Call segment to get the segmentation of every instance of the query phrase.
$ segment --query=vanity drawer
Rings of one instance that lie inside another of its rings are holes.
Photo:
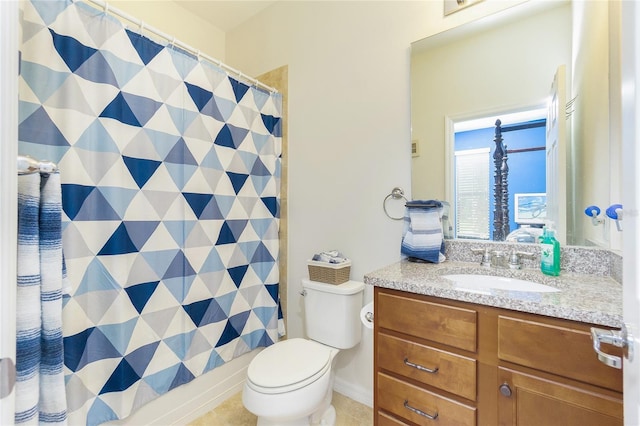
[[[378,407],[381,409],[420,425],[434,424],[439,426],[458,425],[472,426],[476,424],[476,408],[466,405],[404,382],[382,373],[378,373],[377,384]],[[430,419],[425,415],[431,415],[437,419]],[[413,410],[419,410],[422,414]]]
[[[401,421],[382,412],[378,412],[377,415],[377,426],[410,426],[410,425]]]
[[[385,334],[378,333],[376,347],[378,367],[402,375],[471,400],[476,400],[476,360]],[[421,367],[424,367],[432,371],[427,371]]]
[[[415,295],[411,298],[396,295],[379,291],[376,303],[376,320],[380,327],[440,343],[464,350],[474,352],[476,351],[477,331],[477,314],[475,310],[461,308],[434,303],[419,299]]]
[[[505,316],[498,316],[498,357],[502,360],[562,376],[617,391],[622,393],[622,371],[607,366],[599,361],[596,354],[593,350],[591,338],[587,325],[583,329],[556,325]],[[605,349],[612,355],[621,356],[621,351],[617,348],[607,345]]]

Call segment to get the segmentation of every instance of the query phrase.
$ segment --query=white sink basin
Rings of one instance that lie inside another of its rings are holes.
[[[546,285],[524,280],[513,278],[474,274],[454,274],[450,275],[443,275],[442,277],[456,283],[456,289],[480,293],[489,294],[491,290],[500,290],[541,293],[555,292],[559,292],[559,289]]]

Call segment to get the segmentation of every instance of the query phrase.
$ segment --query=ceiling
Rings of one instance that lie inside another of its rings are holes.
[[[225,32],[233,29],[275,2],[268,0],[238,0],[234,1],[214,0],[205,1],[203,0],[173,0],[179,5]]]

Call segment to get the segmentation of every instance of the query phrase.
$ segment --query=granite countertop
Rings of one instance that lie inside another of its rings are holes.
[[[622,285],[609,277],[562,271],[559,277],[546,276],[536,269],[513,270],[502,268],[485,268],[476,263],[448,261],[438,264],[416,263],[404,260],[364,275],[364,282],[370,285],[443,298],[553,317],[617,328],[622,326]],[[457,288],[456,283],[441,277],[448,274],[478,274],[517,278],[558,288],[560,292],[537,293],[539,292],[505,290],[470,291]]]

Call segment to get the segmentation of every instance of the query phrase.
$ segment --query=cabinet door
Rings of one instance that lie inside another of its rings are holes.
[[[621,426],[623,422],[623,406],[621,397],[606,391],[598,392],[590,388],[574,386],[549,380],[501,367],[499,367],[499,387],[498,407],[499,425],[504,426],[512,425],[523,426]]]

